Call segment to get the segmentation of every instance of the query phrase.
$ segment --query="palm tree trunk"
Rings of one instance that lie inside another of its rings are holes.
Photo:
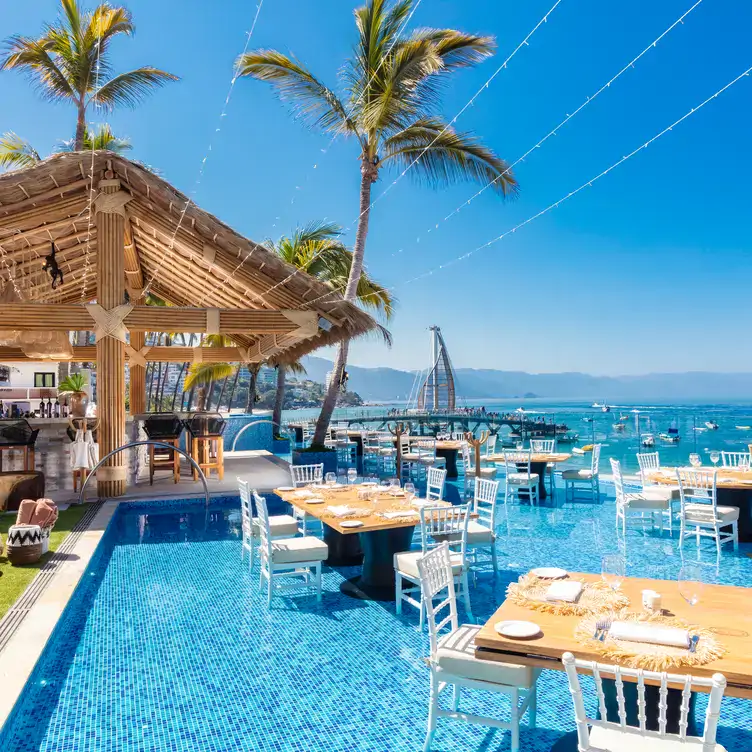
[[[197,411],[201,412],[206,409],[207,386],[199,386],[197,392]]]
[[[86,124],[85,120],[86,110],[82,102],[78,106],[78,110],[76,131],[75,138],[75,151],[83,151]]]
[[[284,365],[280,364],[277,367],[277,381],[275,399],[272,418],[273,424],[273,431],[280,434],[281,428],[281,421],[285,392],[286,370]]]
[[[378,166],[364,156],[361,166],[360,211],[351,267],[345,292],[344,299],[349,302],[355,302],[359,280],[362,274],[366,242],[369,222],[371,201],[371,188],[378,175]],[[325,438],[337,400],[340,387],[339,380],[346,366],[349,347],[349,341],[345,340],[340,343],[334,365],[333,376],[323,402],[312,441],[313,446],[323,446]]]
[[[249,376],[249,386],[246,404],[246,413],[253,414],[253,409],[255,401],[256,382],[258,370],[254,367],[248,366]]]
[[[229,377],[225,377],[222,382],[221,388],[218,396],[216,409],[219,411],[221,410],[222,399],[223,399]]]
[[[230,412],[232,405],[238,382],[241,369],[240,364],[236,368],[232,385],[230,391],[228,402],[228,412]]]
[[[189,363],[185,362],[181,366],[180,370],[177,376],[173,393],[171,408],[171,411],[174,412],[177,398],[178,392],[183,374]],[[181,402],[181,408],[182,406],[182,400]]]

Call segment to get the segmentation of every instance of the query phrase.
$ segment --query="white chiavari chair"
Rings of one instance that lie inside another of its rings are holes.
[[[743,463],[746,467],[750,467],[750,462],[751,456],[749,452],[727,451],[722,451],[721,454],[722,466],[734,468],[738,466]]]
[[[498,572],[498,561],[496,547],[496,504],[498,493],[499,481],[476,478],[473,502],[473,512],[477,515],[477,519],[471,519],[468,524],[467,542],[468,550],[473,556],[473,562],[477,564],[477,553],[479,549],[488,549],[491,556],[494,573]]]
[[[291,465],[291,470],[293,485],[297,488],[303,487],[314,484],[323,484],[324,468],[323,462],[318,464],[296,465]],[[299,522],[299,530],[304,536],[308,534],[309,523],[313,529],[323,534],[323,523],[315,517],[308,516],[304,510],[292,504],[292,514]]]
[[[601,448],[601,444],[594,444],[591,454],[591,462],[589,470],[584,468],[564,470],[561,474],[565,484],[565,495],[568,500],[574,501],[575,495],[575,489],[577,485],[581,484],[589,487],[592,494],[593,501],[596,502],[600,499],[599,478],[599,467]]]
[[[618,531],[621,522],[622,533],[626,534],[627,516],[639,519],[643,525],[650,521],[651,527],[655,526],[656,515],[658,518],[660,534],[662,535],[664,524],[664,515],[668,518],[670,536],[674,535],[670,499],[664,494],[651,494],[650,492],[628,493],[624,492],[624,481],[620,462],[612,457],[610,461],[614,481],[616,504],[616,526]]]
[[[529,500],[530,504],[539,504],[539,474],[531,472],[531,461],[532,453],[529,449],[522,451],[507,451],[503,453],[506,479],[504,503],[507,504],[509,500],[516,497],[518,502],[523,499]],[[524,497],[520,493],[524,491]]]
[[[444,493],[447,471],[441,468],[432,467],[427,470],[426,499],[430,501],[442,501]]]
[[[474,452],[467,443],[463,443],[461,451],[462,455],[464,490],[464,498],[467,498],[474,487],[474,478],[479,477],[489,480],[495,479],[497,474],[497,469],[495,465],[486,467],[481,464],[479,470],[476,470]]]

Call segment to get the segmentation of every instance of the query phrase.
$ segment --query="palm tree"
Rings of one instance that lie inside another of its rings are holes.
[[[273,427],[274,434],[279,434],[281,429],[282,413],[284,405],[284,400],[286,384],[286,377],[288,374],[299,375],[306,375],[306,369],[299,360],[295,362],[277,366],[277,380],[275,398],[272,417]]]
[[[37,150],[33,148],[31,144],[13,132],[9,131],[0,136],[0,167],[8,169],[19,169],[29,167],[41,161],[42,158]],[[90,124],[86,126],[83,148],[87,150],[108,150],[118,154],[122,154],[133,149],[129,139],[121,139],[114,134],[108,123],[96,125],[92,131]],[[74,151],[74,139],[62,141],[54,152],[69,152]]]
[[[383,168],[410,170],[410,176],[436,186],[469,179],[491,184],[502,197],[516,193],[517,184],[506,162],[470,134],[458,132],[434,113],[442,85],[453,71],[478,64],[493,53],[494,41],[492,37],[472,35],[451,29],[423,29],[403,34],[415,0],[397,0],[388,6],[386,0],[369,0],[354,12],[358,36],[354,55],[341,71],[342,97],[326,86],[298,60],[275,50],[255,50],[241,55],[237,62],[238,74],[269,82],[305,123],[329,133],[353,137],[357,141],[360,163],[360,210],[351,265],[343,298],[355,301],[362,272],[371,208],[371,189]],[[336,401],[340,381],[332,378],[315,431],[314,444],[322,444]],[[348,341],[340,344],[334,366],[334,374],[342,374],[346,365]]]
[[[341,289],[347,282],[353,261],[353,254],[341,240],[342,229],[338,224],[324,222],[312,222],[301,228],[296,228],[291,237],[284,236],[275,243],[268,240],[263,244],[276,253],[287,263],[300,269],[326,283],[334,289]],[[390,292],[371,278],[362,266],[357,292],[357,302],[363,306],[383,315],[387,321],[392,317],[395,302]],[[298,363],[287,365],[279,363],[277,367],[277,387],[273,419],[277,431],[281,425],[281,416],[285,387],[285,368],[294,373],[305,373],[303,366]]]
[[[191,364],[183,386],[184,392],[197,387],[197,410],[202,411],[208,409],[213,387],[216,381],[229,378],[239,366],[235,366],[225,362],[204,362]],[[231,340],[225,336],[220,334],[206,335],[201,345],[209,347],[223,347],[232,345]]]
[[[109,55],[111,41],[120,34],[131,36],[135,30],[131,14],[126,8],[101,3],[92,11],[83,11],[76,0],[61,0],[61,15],[57,22],[46,27],[42,35],[37,38],[14,35],[6,40],[6,53],[0,59],[0,70],[20,70],[26,73],[38,86],[44,98],[54,101],[69,101],[76,107],[77,115],[74,145],[76,151],[83,150],[86,122],[86,114],[90,104],[111,112],[117,105],[136,106],[153,88],[179,79],[174,75],[150,66],[141,67],[109,78],[111,71]]]

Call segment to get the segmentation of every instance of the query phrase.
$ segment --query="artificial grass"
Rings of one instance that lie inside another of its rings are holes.
[[[51,534],[49,551],[37,563],[20,566],[11,566],[6,556],[5,544],[3,548],[3,554],[0,558],[0,619],[20,596],[36,575],[41,566],[46,562],[86,511],[86,505],[75,505],[60,512],[58,520]],[[7,533],[10,526],[15,524],[16,512],[0,514],[0,533],[3,539],[3,543],[7,544]]]

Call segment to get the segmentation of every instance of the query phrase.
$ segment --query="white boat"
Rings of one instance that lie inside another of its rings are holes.
[[[613,424],[613,426],[614,430],[618,431],[622,431],[626,428],[626,423],[622,422],[620,422]]]
[[[752,427],[752,426],[748,425],[738,425],[734,427],[738,430],[750,430]]]
[[[592,423],[594,418],[586,417],[584,419],[583,417],[583,422],[590,423]]]
[[[619,418],[619,422],[624,422],[628,421],[629,417],[628,415],[624,414],[620,414]]]
[[[579,435],[575,433],[568,433],[556,437],[557,443],[564,444],[570,444],[574,443],[579,439]]]
[[[676,433],[672,433],[672,431],[676,431],[676,429],[669,429],[669,433],[659,433],[659,439],[666,442],[671,443],[679,443],[681,437]]]
[[[653,434],[645,434],[642,438],[642,443],[641,441],[643,447],[655,447],[655,440]]]
[[[694,431],[699,432],[705,432],[709,429],[705,427],[696,427],[695,426]]]
[[[716,421],[706,421],[705,424],[706,428],[710,430],[718,430],[719,427]]]
[[[571,451],[572,451],[572,454],[577,455],[584,455],[586,454],[585,450],[582,449],[578,447],[573,447]]]

